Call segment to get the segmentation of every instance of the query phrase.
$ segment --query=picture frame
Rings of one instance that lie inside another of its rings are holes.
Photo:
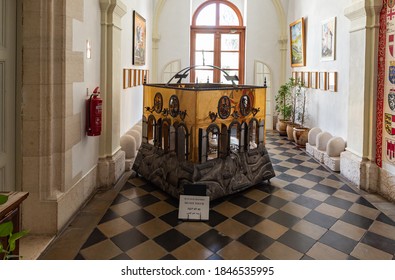
[[[310,88],[311,78],[311,72],[303,72],[303,79],[302,81],[305,87]]]
[[[311,78],[310,87],[313,89],[317,89],[318,87],[318,80],[317,75],[318,77],[317,73],[318,74],[317,72],[311,72],[311,76],[310,74]]]
[[[146,22],[144,18],[139,14],[135,11],[133,11],[133,48],[132,61],[133,65],[145,65],[146,47]]]
[[[290,24],[290,48],[291,66],[294,67],[302,67],[306,65],[306,59],[305,36],[305,22],[303,17],[299,19]]]
[[[336,17],[333,17],[322,22],[321,25],[321,61],[331,61],[335,60],[336,46]]]
[[[302,76],[303,72],[296,72],[296,77],[295,82],[297,82],[297,83],[302,81],[303,74]]]
[[[319,80],[319,89],[326,91],[327,89],[327,72],[319,72],[318,76]]]
[[[337,92],[337,72],[328,72],[328,79],[327,77],[328,83],[328,87],[327,87],[329,91],[333,92]]]

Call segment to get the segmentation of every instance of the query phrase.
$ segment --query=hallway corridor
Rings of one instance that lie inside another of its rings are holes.
[[[331,172],[285,138],[280,136],[275,132],[267,132],[266,145],[277,176],[271,180],[271,185],[265,183],[237,194],[210,203],[210,218],[208,222],[185,222],[178,220],[178,201],[139,177],[129,179],[118,189],[96,195],[62,233],[39,258],[68,260],[127,259],[147,260],[152,259],[196,259],[200,260],[221,259],[274,259],[278,260],[293,259],[340,259],[395,259],[395,205],[388,202],[378,196],[365,193],[349,185],[337,173]]]

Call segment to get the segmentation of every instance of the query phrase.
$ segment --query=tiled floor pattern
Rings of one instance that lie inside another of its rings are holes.
[[[376,208],[355,189],[344,182],[338,174],[332,173],[290,142],[274,133],[267,133],[267,145],[276,174],[270,185],[265,183],[237,194],[212,202],[210,206],[210,219],[206,222],[187,222],[178,220],[178,201],[141,178],[130,178],[122,188],[100,221],[75,255],[74,259],[203,259],[295,259],[395,259],[395,222]],[[48,258],[50,253],[41,257]]]

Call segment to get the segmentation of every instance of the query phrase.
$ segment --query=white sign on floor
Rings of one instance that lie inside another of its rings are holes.
[[[198,196],[184,195],[180,195],[179,212],[178,218],[184,220],[209,220],[209,196]]]

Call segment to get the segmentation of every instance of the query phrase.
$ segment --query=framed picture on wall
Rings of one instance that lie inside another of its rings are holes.
[[[317,89],[318,87],[317,76],[317,72],[311,72],[311,76],[310,74],[311,78],[310,87],[313,89]]]
[[[328,72],[328,90],[333,92],[337,92],[337,72]]]
[[[303,72],[303,79],[302,81],[305,87],[309,88],[311,83],[311,72]]]
[[[330,61],[335,60],[336,43],[336,17],[334,17],[329,19],[322,22],[321,27],[321,61]]]
[[[302,18],[290,24],[290,46],[291,66],[294,67],[298,67],[305,66],[306,57],[305,40],[305,34],[304,19],[302,16]]]
[[[319,89],[323,90],[327,90],[327,72],[319,72]]]
[[[133,49],[132,60],[133,65],[145,65],[146,42],[146,22],[144,18],[135,11],[133,11]]]
[[[303,72],[296,72],[296,78],[295,82],[301,82],[302,80]]]

